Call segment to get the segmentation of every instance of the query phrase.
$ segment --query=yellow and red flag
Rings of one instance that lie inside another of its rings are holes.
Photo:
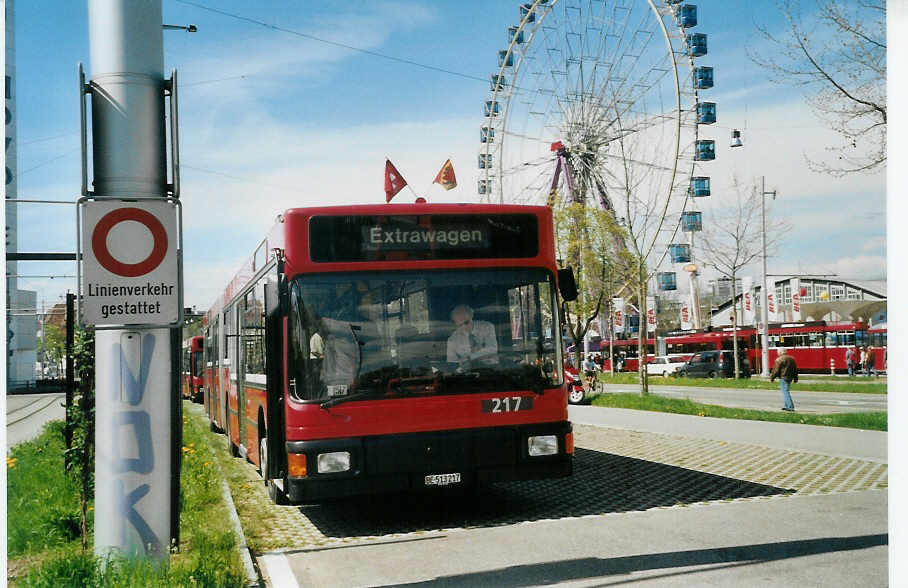
[[[438,183],[447,191],[457,186],[456,178],[450,158],[443,165],[436,177],[433,183]]]
[[[386,203],[390,201],[395,195],[407,185],[407,183],[392,163],[386,159],[385,174],[385,181]]]

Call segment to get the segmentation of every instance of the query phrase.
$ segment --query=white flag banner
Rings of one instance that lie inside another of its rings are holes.
[[[691,316],[690,309],[689,305],[685,304],[680,307],[680,325],[682,330],[689,330],[693,328]]]
[[[612,298],[613,314],[613,322],[616,339],[625,332],[626,327],[625,302],[623,298]]]
[[[742,316],[742,325],[753,325],[755,322],[755,311],[754,302],[753,281],[753,277],[744,277],[742,280],[742,305],[743,309]]]
[[[800,287],[799,278],[793,278],[790,280],[791,294],[791,306],[792,312],[791,321],[802,321],[801,312]]]
[[[647,332],[651,333],[656,331],[656,304],[655,297],[646,297],[646,316]]]
[[[766,310],[766,323],[778,322],[777,309],[777,304],[775,288],[775,284],[773,280],[767,280],[764,286],[766,290],[767,309]]]

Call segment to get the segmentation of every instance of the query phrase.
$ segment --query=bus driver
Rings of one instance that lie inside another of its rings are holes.
[[[497,363],[498,346],[493,325],[487,321],[473,320],[474,310],[465,303],[454,307],[451,312],[451,319],[456,328],[447,341],[447,362],[458,364],[458,369],[471,369],[473,361],[480,365],[493,365]]]

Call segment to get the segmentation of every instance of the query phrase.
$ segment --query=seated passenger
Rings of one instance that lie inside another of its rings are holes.
[[[461,304],[451,310],[451,319],[456,328],[447,341],[447,362],[458,364],[458,369],[471,369],[474,365],[486,366],[498,364],[497,354],[498,350],[494,327],[490,322],[479,320],[473,320],[474,311],[469,305]]]

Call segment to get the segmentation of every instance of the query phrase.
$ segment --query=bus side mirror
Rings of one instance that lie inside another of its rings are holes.
[[[571,302],[577,299],[578,295],[578,291],[574,275],[571,267],[566,267],[568,268],[559,269],[557,274],[559,289],[561,296],[564,301]]]

